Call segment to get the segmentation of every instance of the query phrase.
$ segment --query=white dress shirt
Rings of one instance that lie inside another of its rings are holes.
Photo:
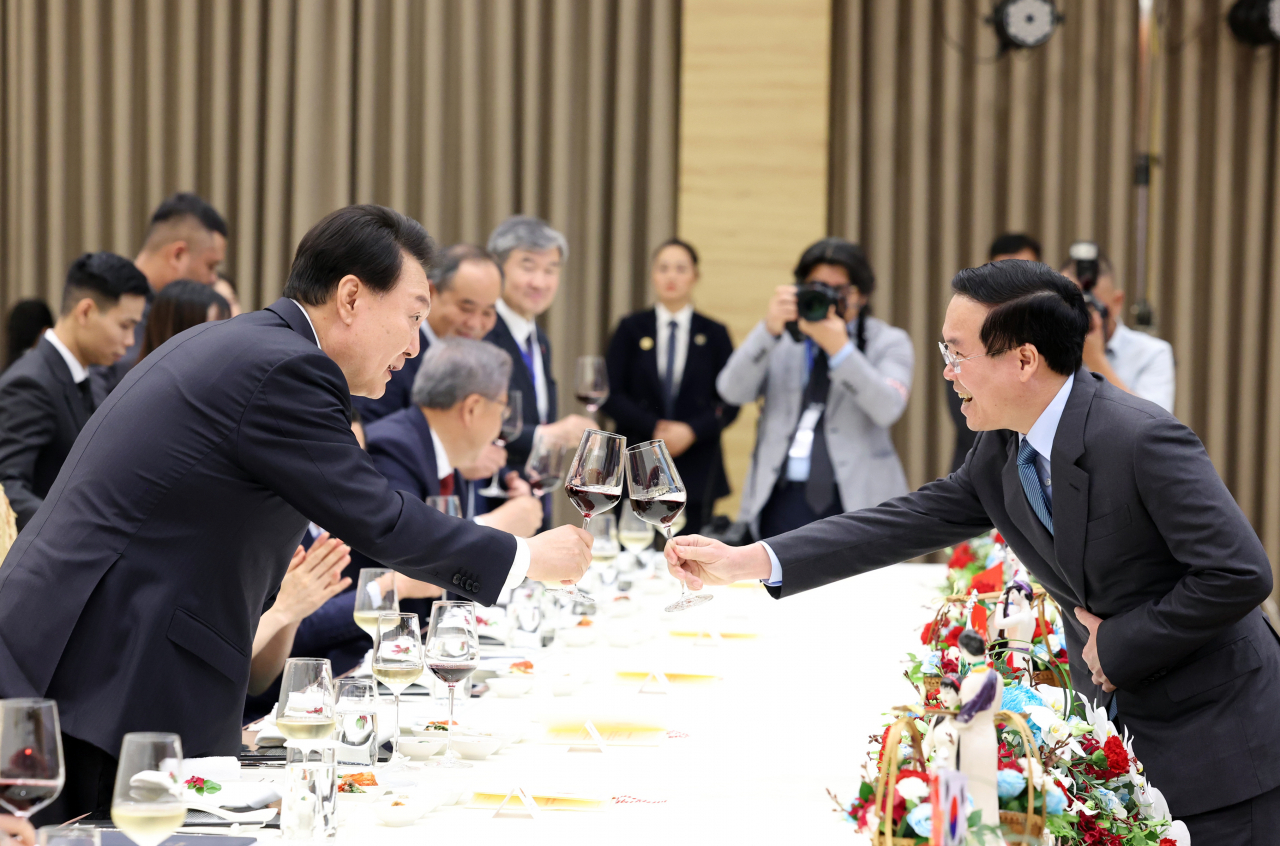
[[[531,554],[526,541],[522,538],[516,537],[516,553],[509,573],[504,585],[504,590],[513,588],[524,581],[531,563]],[[453,468],[443,444],[433,429],[431,432],[438,474],[441,479],[452,474]],[[317,333],[306,309],[297,300],[291,300],[299,307],[311,327],[317,346],[320,346]],[[422,328],[427,329],[425,320]]]
[[[1019,446],[1024,440],[1029,440],[1036,452],[1036,468],[1046,500],[1052,509],[1052,485],[1050,471],[1050,456],[1055,435],[1074,382],[1074,375],[1072,373],[1026,434],[1019,434]],[[771,561],[771,575],[763,582],[770,586],[779,586],[782,582],[782,569],[779,559],[767,542],[760,541]]]
[[[529,350],[529,340],[532,335],[532,341],[535,391],[539,422],[547,423],[549,400],[546,375],[544,371],[540,344],[538,343],[536,323],[518,314],[500,298],[496,305],[498,314],[504,321],[518,346],[525,350]]]
[[[76,358],[57,336],[53,329],[49,328],[45,330],[43,337],[51,343],[59,353],[67,365],[75,383],[78,385],[89,377],[87,369]]]
[[[1106,358],[1118,377],[1133,394],[1155,403],[1168,411],[1173,412],[1175,389],[1175,369],[1173,349],[1168,342],[1145,333],[1128,328],[1124,324],[1117,322],[1115,330],[1106,346]]]
[[[693,306],[688,304],[673,314],[659,302],[655,307],[657,321],[656,344],[658,373],[661,380],[665,377],[667,363],[668,337],[670,333],[670,323],[673,319],[676,323],[675,334],[675,352],[673,370],[673,395],[678,395],[686,362],[690,337],[690,329]]]

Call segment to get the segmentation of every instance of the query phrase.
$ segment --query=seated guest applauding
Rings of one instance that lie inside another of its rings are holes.
[[[19,530],[33,517],[56,478],[77,437],[95,409],[87,368],[91,365],[110,365],[120,359],[133,342],[135,326],[141,318],[149,290],[146,278],[128,259],[107,252],[86,254],[74,262],[68,272],[60,315],[54,327],[45,331],[37,345],[0,376],[0,482],[16,514]]]
[[[710,507],[715,499],[730,493],[721,456],[720,431],[737,417],[737,407],[724,404],[717,393],[714,381],[734,350],[726,327],[693,310],[690,294],[698,278],[697,255],[692,246],[673,238],[655,250],[651,275],[658,302],[655,307],[634,313],[621,320],[610,342],[607,357],[610,393],[603,410],[616,421],[616,431],[634,444],[654,439],[664,439],[687,489],[685,532],[698,531],[711,516]]]
[[[42,299],[29,299],[20,301],[13,306],[9,314],[7,325],[8,352],[4,367],[12,365],[27,351],[37,345],[45,330],[54,326],[54,319],[48,306]]]
[[[179,280],[168,285],[154,298],[137,358],[138,362],[171,338],[187,329],[210,321],[227,319],[232,316],[229,304],[212,286],[188,280]]]
[[[471,464],[500,432],[512,362],[508,354],[493,345],[464,338],[452,338],[434,343],[423,359],[413,385],[413,405],[367,426],[368,450],[375,466],[389,481],[393,488],[421,497],[456,494],[458,481],[454,468]],[[527,486],[513,473],[507,475],[514,495],[495,510],[476,518],[477,522],[523,537],[531,537],[542,523],[541,503],[529,494]]]
[[[744,486],[740,520],[749,521],[758,538],[793,530],[823,517],[868,506],[908,491],[906,478],[888,431],[906,409],[915,356],[907,333],[870,316],[868,303],[876,281],[861,247],[839,238],[826,238],[806,248],[794,271],[795,283],[777,287],[764,318],[731,357],[716,382],[721,398],[740,405],[764,398],[752,465]],[[799,293],[815,301],[816,313],[799,307]]]

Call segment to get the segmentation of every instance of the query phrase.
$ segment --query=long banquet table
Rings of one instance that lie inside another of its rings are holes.
[[[807,844],[864,842],[836,812],[825,791],[830,787],[843,798],[854,793],[870,735],[879,729],[886,709],[911,700],[911,689],[902,677],[905,653],[919,648],[918,633],[941,575],[937,565],[898,565],[778,602],[758,586],[717,588],[715,601],[677,617],[660,613],[669,596],[638,595],[643,605],[631,619],[652,627],[654,638],[629,648],[552,646],[534,660],[539,667],[587,672],[592,680],[571,697],[536,692],[518,699],[496,699],[493,693],[466,702],[458,717],[464,725],[495,720],[551,718],[579,715],[650,721],[671,732],[655,747],[610,747],[606,752],[570,751],[568,746],[531,742],[518,743],[464,771],[433,770],[431,779],[454,779],[466,791],[574,792],[629,799],[594,812],[544,811],[535,818],[456,805],[436,809],[407,828],[379,825],[368,808],[343,807],[337,844],[409,844],[455,842],[578,843],[590,838],[616,843],[764,843],[803,835]],[[641,694],[639,682],[619,682],[616,671],[714,673],[720,680],[696,685],[671,685],[666,694]],[[720,640],[671,636],[670,629],[755,633],[754,638]],[[267,771],[245,771],[246,779],[279,777]],[[260,842],[276,842],[279,832],[261,831]]]

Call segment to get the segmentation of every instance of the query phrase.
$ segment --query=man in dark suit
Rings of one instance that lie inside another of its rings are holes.
[[[0,568],[0,697],[46,696],[59,701],[69,777],[56,813],[71,816],[109,803],[121,735],[136,730],[176,731],[190,756],[237,754],[240,748],[239,718],[246,691],[255,626],[275,592],[310,519],[379,563],[489,605],[510,580],[577,580],[589,565],[590,536],[573,526],[526,540],[449,517],[390,487],[351,434],[350,393],[378,397],[393,371],[418,351],[419,326],[431,306],[425,270],[432,241],[418,223],[388,208],[354,205],[332,213],[309,231],[299,245],[282,298],[266,310],[186,330],[135,367],[84,428],[38,515],[23,531]]]
[[[692,291],[698,279],[696,251],[684,242],[673,239],[659,246],[654,254],[652,273],[657,302],[654,307],[623,317],[611,338],[606,356],[610,393],[603,409],[615,422],[615,430],[632,445],[655,439],[664,439],[687,490],[685,533],[698,532],[711,517],[715,500],[730,493],[721,452],[720,432],[737,417],[738,407],[724,403],[716,391],[716,379],[734,349],[725,326],[693,310]]]
[[[497,304],[498,321],[485,339],[507,351],[514,361],[509,389],[521,392],[524,427],[521,434],[506,445],[509,466],[522,469],[531,451],[535,429],[542,428],[544,435],[575,447],[586,429],[594,427],[594,421],[575,413],[557,421],[557,385],[552,375],[550,343],[535,319],[551,307],[558,289],[563,265],[569,255],[565,237],[542,220],[527,216],[514,216],[501,223],[490,236],[487,250],[497,258],[505,276],[502,298]]]
[[[943,329],[947,375],[964,402],[964,414],[979,437],[964,466],[949,476],[871,509],[839,515],[748,547],[732,549],[703,538],[680,538],[668,555],[672,568],[693,586],[749,577],[764,578],[775,596],[788,595],[936,550],[995,527],[1063,609],[1073,685],[1109,709],[1118,727],[1129,731],[1145,771],[1198,843],[1264,844],[1273,842],[1280,815],[1280,730],[1272,716],[1280,691],[1280,641],[1258,606],[1272,590],[1271,566],[1254,531],[1220,480],[1196,435],[1159,406],[1121,391],[1080,366],[1090,320],[1080,291],[1045,265],[1011,259],[958,273]]]
[[[229,229],[218,211],[194,193],[176,193],[161,203],[152,215],[142,247],[134,261],[150,284],[147,307],[135,329],[135,341],[121,359],[110,366],[92,368],[91,375],[96,402],[100,404],[135,364],[145,332],[151,297],[172,282],[185,279],[212,285],[218,280],[217,270],[225,257]]]
[[[87,367],[94,365],[109,365],[123,357],[133,344],[135,326],[141,319],[149,290],[145,276],[127,259],[106,251],[82,255],[68,270],[59,317],[54,327],[46,330],[34,348],[0,376],[0,482],[16,514],[18,529],[23,528],[34,516],[54,482],[79,433],[95,409]]]

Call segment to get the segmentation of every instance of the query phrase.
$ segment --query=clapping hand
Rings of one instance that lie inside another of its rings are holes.
[[[316,538],[309,550],[299,546],[293,556],[274,605],[290,622],[298,622],[317,610],[326,601],[351,585],[351,579],[342,577],[343,568],[350,563],[350,547],[325,532]]]
[[[1075,614],[1078,620],[1087,627],[1089,634],[1088,640],[1083,649],[1082,655],[1092,674],[1092,680],[1107,692],[1112,692],[1117,689],[1109,680],[1102,669],[1097,647],[1097,635],[1102,619],[1081,607],[1075,607]]]
[[[749,579],[767,579],[771,575],[772,565],[768,554],[760,543],[742,547],[731,547],[722,542],[697,535],[686,535],[673,538],[664,549],[670,573],[694,591],[701,590],[704,585],[721,585]]]

